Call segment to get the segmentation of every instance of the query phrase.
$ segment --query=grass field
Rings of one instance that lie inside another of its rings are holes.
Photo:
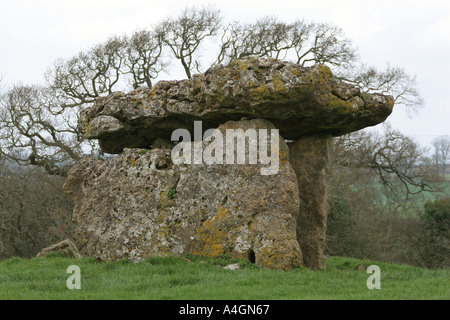
[[[71,259],[52,254],[44,258],[22,259],[16,258],[0,261],[0,299],[29,300],[66,299],[97,299],[104,300],[121,299],[170,300],[299,300],[321,299],[333,300],[350,299],[386,299],[390,300],[405,299],[441,299],[450,300],[450,270],[430,270],[416,267],[337,257],[332,257],[327,260],[327,271],[311,271],[301,267],[292,271],[268,270],[259,268],[246,261],[239,261],[241,268],[237,270],[227,270],[222,266],[235,262],[225,258],[217,259],[206,259],[195,257],[182,258],[176,257],[153,257],[136,264],[126,260],[118,262],[97,262],[94,258]],[[381,289],[368,290],[366,283],[369,275],[366,270],[369,265],[379,265],[381,272]],[[66,281],[72,275],[66,271],[69,265],[79,265],[81,277],[81,289],[68,290]]]

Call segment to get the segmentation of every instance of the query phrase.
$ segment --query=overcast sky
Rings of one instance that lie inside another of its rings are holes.
[[[397,107],[387,121],[405,134],[414,138],[424,146],[431,146],[431,140],[440,135],[450,135],[450,1],[422,0],[374,0],[370,1],[362,0],[293,0],[289,1],[279,0],[178,1],[174,0],[79,0],[75,1],[57,0],[0,0],[0,72],[3,76],[4,84],[9,85],[19,82],[26,84],[43,84],[43,74],[57,58],[69,58],[81,51],[105,40],[112,35],[129,34],[136,29],[149,28],[165,17],[178,15],[183,8],[189,5],[215,4],[216,8],[220,9],[227,21],[236,20],[249,22],[270,14],[286,21],[292,21],[303,18],[315,22],[329,22],[341,27],[357,48],[363,61],[382,69],[389,63],[394,66],[403,67],[409,74],[417,76],[418,87],[425,101],[425,106],[410,118],[402,106]],[[174,80],[184,75],[173,75]]]

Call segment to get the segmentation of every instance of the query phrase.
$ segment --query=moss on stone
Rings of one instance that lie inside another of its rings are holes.
[[[349,113],[353,111],[353,103],[350,101],[341,99],[336,96],[332,95],[329,103],[329,107],[333,112],[333,110],[341,112],[340,113],[340,114],[344,113]]]

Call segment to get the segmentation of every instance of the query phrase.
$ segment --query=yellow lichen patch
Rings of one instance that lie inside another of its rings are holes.
[[[229,78],[235,79],[233,80],[238,81],[242,78],[242,73],[247,72],[251,68],[252,64],[252,63],[251,59],[246,59],[242,60],[238,60],[231,62],[228,68],[232,70],[233,76]]]
[[[281,76],[279,73],[275,73],[272,77],[272,81],[273,85],[274,93],[286,93],[286,88],[285,83],[281,80]]]
[[[394,105],[394,101],[391,97],[387,97],[388,103],[391,109],[392,109],[392,108]]]
[[[203,243],[203,247],[194,250],[193,254],[202,256],[217,257],[221,255],[226,253],[226,249],[224,244],[228,242],[227,239],[228,234],[222,227],[224,220],[228,218],[231,214],[230,210],[219,206],[218,211],[215,217],[204,222],[202,226],[198,227],[196,231],[199,238]]]
[[[148,109],[149,107],[148,100],[146,98],[142,98],[140,103],[143,108]]]
[[[267,86],[268,85],[262,84],[251,90],[253,94],[252,94],[259,102],[259,100],[263,101],[264,100],[270,95],[270,92]]]
[[[153,87],[152,90],[151,90],[147,93],[147,97],[149,98],[152,98],[156,95],[157,87]]]
[[[257,264],[264,268],[273,268],[277,269],[290,270],[302,264],[302,260],[301,253],[297,252],[291,244],[285,242],[283,243],[278,243],[276,246],[274,243],[268,244],[262,247],[259,252]]]
[[[252,65],[252,60],[255,60],[250,58],[251,59],[245,59],[237,60],[231,63],[234,64],[234,65],[229,64],[233,69],[235,64],[237,68],[236,69],[240,71],[247,71]]]
[[[92,119],[88,119],[90,120],[85,120],[85,137],[88,138],[89,138],[90,134],[91,127],[92,123]]]
[[[335,110],[339,110],[340,112],[344,111],[345,112],[352,112],[353,108],[353,103],[350,101],[343,100],[333,95],[332,94],[331,100],[329,104],[330,109]]]
[[[302,83],[299,87],[295,92],[297,92],[296,97],[304,96],[302,98],[308,97],[312,95],[319,97],[327,97],[331,89],[330,83],[330,79],[332,76],[331,70],[326,66],[322,65],[318,67],[317,72],[305,73],[302,77]]]
[[[326,79],[324,80],[327,80],[333,76],[331,70],[328,66],[322,65],[320,65],[319,68],[319,72],[321,76],[322,77]]]
[[[174,198],[170,196],[171,192],[172,189],[173,191],[173,187],[171,185],[170,187],[165,189],[164,191],[160,192],[158,210],[162,210],[168,207],[170,207],[174,205],[175,204],[175,200]]]
[[[273,251],[274,251],[271,247],[267,246],[263,246],[265,247],[262,247],[260,252],[259,255],[259,259],[258,264],[263,267],[266,267],[271,268],[273,265]]]
[[[212,96],[207,97],[208,101],[205,102],[210,103],[214,101],[223,101],[226,97],[224,90],[223,90],[227,80],[228,79],[230,78],[230,70],[229,68],[225,68],[223,69],[219,69],[219,70],[215,79],[214,84],[214,95]]]
[[[137,105],[138,104],[138,100],[132,97],[130,97],[130,101],[132,105]]]
[[[280,165],[280,170],[283,170],[285,166],[288,162],[288,157],[286,152],[284,152],[282,148],[279,148]]]
[[[139,158],[134,159],[131,163],[130,166],[134,168],[139,160]]]

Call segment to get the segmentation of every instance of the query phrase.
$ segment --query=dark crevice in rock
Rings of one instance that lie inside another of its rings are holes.
[[[254,253],[253,249],[249,249],[248,254],[248,259],[250,263],[254,264],[256,260],[255,251]]]

